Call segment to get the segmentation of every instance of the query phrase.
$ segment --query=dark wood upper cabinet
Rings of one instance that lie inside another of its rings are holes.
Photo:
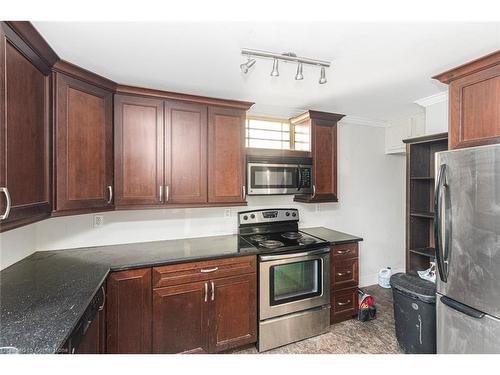
[[[256,273],[223,278],[214,280],[212,287],[214,288],[213,295],[213,306],[211,310],[211,320],[213,323],[213,328],[210,332],[209,348],[212,353],[226,350],[255,342],[257,337],[257,321],[256,310],[257,312]]]
[[[164,166],[164,113],[163,100],[122,95],[115,95],[115,189],[116,193],[115,204],[117,208],[139,206],[157,206],[163,204]]]
[[[106,332],[107,336],[106,345],[107,353],[116,354],[122,354],[127,353],[134,354],[151,353],[152,298],[151,275],[151,268],[138,269],[110,273],[107,282],[107,319]]]
[[[290,120],[292,125],[305,125],[310,127],[311,141],[311,153],[313,161],[313,195],[296,195],[294,199],[296,201],[308,203],[318,202],[338,202],[337,187],[337,122],[344,117],[344,115],[314,111],[309,111]]]
[[[153,290],[153,353],[204,353],[208,352],[208,322],[209,304],[207,303],[208,297],[208,282],[196,282],[191,283],[160,288]]]
[[[245,187],[245,119],[246,115],[244,110],[232,109],[216,107],[209,107],[208,126],[208,201],[211,203],[237,203],[246,204]]]
[[[500,50],[496,52],[433,77],[449,85],[449,148],[452,149],[490,144],[495,143],[500,143]]]
[[[166,117],[165,157],[166,173],[165,202],[174,204],[207,203],[207,106],[198,104],[172,101],[165,101]]]
[[[88,212],[113,208],[113,153],[112,92],[79,79],[57,72],[55,76],[56,108],[55,135],[55,189],[56,205],[55,210],[58,214]]]
[[[50,67],[32,46],[28,45],[7,23],[1,21],[0,26],[0,187],[0,218],[0,232],[40,220],[49,216],[51,211],[50,178]],[[15,22],[14,26],[26,26],[26,22]]]

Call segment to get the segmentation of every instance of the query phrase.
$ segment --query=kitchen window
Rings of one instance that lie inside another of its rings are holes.
[[[310,128],[306,125],[291,125],[288,119],[280,119],[260,117],[247,117],[246,122],[246,147],[253,148],[263,148],[272,149],[291,150],[310,151]]]

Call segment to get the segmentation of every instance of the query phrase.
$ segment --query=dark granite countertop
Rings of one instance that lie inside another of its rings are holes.
[[[300,228],[301,231],[306,233],[323,239],[331,243],[332,245],[352,242],[356,242],[363,241],[363,238],[326,228],[322,227],[314,227],[312,228]]]
[[[55,353],[63,345],[92,299],[106,278],[109,272],[135,268],[148,267],[194,261],[256,254],[260,252],[255,248],[239,248],[237,235],[218,236],[149,242],[52,251],[43,251],[37,252],[5,269],[0,272],[0,347],[7,346],[17,347],[20,353]],[[334,243],[359,241],[363,239],[343,233],[323,228],[307,228],[301,230]]]

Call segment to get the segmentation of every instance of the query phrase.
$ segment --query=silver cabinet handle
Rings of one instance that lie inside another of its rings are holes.
[[[205,282],[205,291],[204,302],[207,302],[208,298],[208,282]]]
[[[0,220],[4,220],[7,219],[10,213],[11,205],[11,200],[9,192],[7,187],[0,187],[0,192],[4,193],[6,198],[6,208],[4,214],[0,216]]]
[[[211,301],[214,301],[215,297],[215,290],[214,283],[215,282],[211,281]]]
[[[166,202],[170,201],[169,200],[169,185],[166,185]]]
[[[105,291],[104,286],[101,286],[101,288],[103,295],[103,300],[102,304],[98,309],[98,311],[102,311],[104,309],[106,300],[106,295]]]
[[[218,270],[218,267],[213,267],[215,268],[205,269],[201,269],[200,272],[203,273],[207,273],[214,272]]]
[[[159,200],[161,204],[163,201],[163,185],[160,185],[159,188]]]
[[[337,254],[343,255],[348,253],[352,250],[349,249],[345,249],[347,250],[336,250],[336,254]]]
[[[245,199],[246,199],[246,188],[244,184],[242,187],[242,198]]]
[[[347,305],[351,303],[351,300],[347,300],[346,302],[337,302],[338,307],[339,306],[343,306]]]
[[[344,272],[339,272],[338,271],[337,276],[342,276],[346,275],[351,274],[351,271],[348,271]]]
[[[108,199],[107,204],[111,204],[113,199],[113,189],[111,185],[110,184],[107,188],[108,192]]]
[[[316,189],[314,183],[312,187],[313,189],[312,197],[310,198],[314,198],[316,194]]]

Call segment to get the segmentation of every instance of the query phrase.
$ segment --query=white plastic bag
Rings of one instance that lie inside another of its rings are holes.
[[[435,262],[430,262],[430,266],[431,265],[429,269],[422,271],[417,271],[420,278],[427,280],[428,280],[435,283],[436,281],[436,267]]]

